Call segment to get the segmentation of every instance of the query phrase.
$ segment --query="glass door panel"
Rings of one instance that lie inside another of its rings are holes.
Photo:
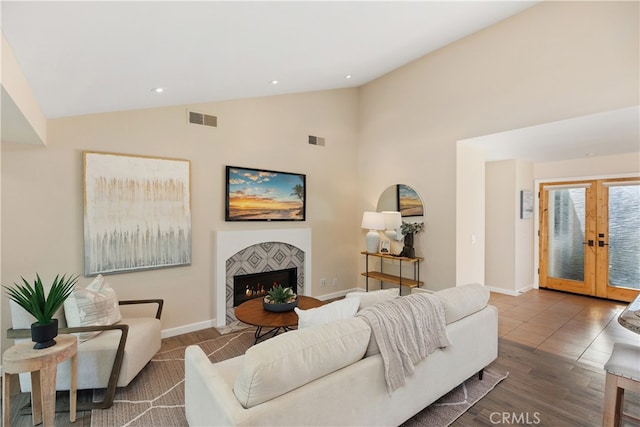
[[[542,184],[540,195],[540,215],[541,223],[540,246],[540,286],[543,287],[590,295],[594,295],[595,274],[592,266],[595,261],[595,217],[590,211],[595,200],[593,186],[591,182],[577,182],[571,183]]]
[[[640,289],[640,185],[630,185],[628,186],[612,186],[608,188],[609,192],[608,202],[609,218],[609,286]]]
[[[632,179],[603,180],[598,184],[599,200],[598,206],[597,269],[596,282],[597,296],[624,301],[632,301],[640,291],[640,181],[636,178]]]
[[[549,221],[548,246],[549,250],[548,261],[548,275],[555,278],[579,281],[584,281],[584,261],[585,257],[583,244],[585,237],[585,202],[586,198],[584,187],[575,189],[566,189],[550,190],[548,195],[549,199]]]

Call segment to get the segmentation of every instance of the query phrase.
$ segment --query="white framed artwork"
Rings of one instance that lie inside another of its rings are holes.
[[[186,160],[93,152],[83,152],[84,180],[84,260],[86,276],[187,265],[191,263],[190,161]]]

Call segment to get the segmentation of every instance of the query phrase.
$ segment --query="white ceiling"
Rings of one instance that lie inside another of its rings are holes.
[[[292,1],[278,2],[200,1],[58,2],[2,1],[2,30],[47,118],[115,111],[360,86],[428,53],[532,6],[536,1],[483,2],[427,1],[416,2],[378,1]],[[161,95],[151,92],[156,87],[166,88]]]
[[[316,1],[252,2],[230,1],[104,1],[4,1],[0,2],[2,31],[46,117],[53,118],[95,113],[186,104],[360,86],[428,53],[535,5],[539,1]],[[581,157],[588,153],[599,155],[640,150],[638,108],[481,137],[472,142],[485,145],[488,159],[519,158],[542,161]],[[3,141],[7,132],[5,122],[19,123],[6,117],[3,111]],[[163,94],[153,93],[152,88],[163,87]]]
[[[548,162],[596,156],[606,156],[640,151],[640,105],[626,108],[549,123],[541,125],[507,131],[469,139],[464,141],[484,147],[486,161],[496,161],[516,158],[533,162]]]

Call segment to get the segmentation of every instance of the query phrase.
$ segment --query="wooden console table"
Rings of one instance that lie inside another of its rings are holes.
[[[366,264],[365,272],[361,273],[361,275],[366,277],[366,290],[368,292],[369,278],[375,279],[380,281],[399,285],[400,291],[403,285],[410,288],[419,287],[425,283],[419,280],[419,263],[425,259],[421,257],[410,258],[378,253],[371,253],[364,251],[360,253],[366,256],[365,266]],[[384,260],[395,261],[399,262],[399,274],[397,275],[388,274],[383,272],[383,264]],[[371,271],[369,268],[369,258],[370,256],[382,259],[381,260],[380,265],[380,271]],[[402,267],[403,263],[409,263],[413,268],[413,277],[411,278],[402,276]]]
[[[62,334],[55,337],[56,344],[48,348],[36,350],[32,341],[19,343],[5,351],[3,355],[4,383],[3,409],[4,413],[4,426],[10,426],[10,390],[11,374],[31,372],[31,386],[32,416],[34,426],[42,422],[44,427],[55,427],[56,376],[58,363],[71,358],[70,416],[70,422],[76,421],[77,373],[77,339],[75,335]]]

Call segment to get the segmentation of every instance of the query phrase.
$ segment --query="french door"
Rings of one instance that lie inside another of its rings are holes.
[[[630,302],[640,291],[640,178],[622,178],[615,179],[546,183],[540,184],[539,203],[540,236],[539,284],[541,288],[548,288]]]

